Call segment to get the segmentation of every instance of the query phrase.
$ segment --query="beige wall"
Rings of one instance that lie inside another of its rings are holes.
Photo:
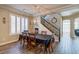
[[[28,26],[29,32],[33,33],[34,31],[34,17],[33,16],[29,16],[29,21]]]
[[[8,43],[14,42],[18,40],[18,35],[10,35],[10,14],[15,14],[16,16],[16,14],[20,16],[21,14],[16,13],[9,11],[5,9],[0,8],[0,46]],[[3,21],[3,17],[7,18],[6,19],[6,23],[5,24],[1,21]],[[23,14],[23,16],[24,16],[24,15]],[[30,17],[30,19],[31,19],[31,18]]]
[[[47,34],[51,35],[52,34],[47,28],[42,25],[40,21],[41,21],[40,16],[34,16],[36,17],[30,16],[29,17],[29,32],[34,33],[35,31],[35,27],[38,27],[39,29],[39,33],[41,33],[41,31],[47,31]],[[35,21],[37,20],[37,24],[38,26],[35,25],[34,22]]]
[[[75,13],[69,16],[64,16],[62,17],[64,21],[65,20],[70,20],[70,35],[71,37],[75,37],[74,26],[75,18],[79,17],[79,12],[78,12],[76,13]]]
[[[39,28],[39,33],[41,33],[41,31],[47,31],[47,34],[51,35],[52,34],[45,26],[41,24],[41,20],[40,16],[36,16],[35,18],[34,16],[34,20],[38,21],[37,22],[37,26],[35,25],[33,26]]]
[[[47,31],[47,34],[51,35],[52,34],[47,28],[42,25],[40,21],[41,21],[40,16],[33,16],[35,17],[31,16],[29,18],[29,32],[34,33],[35,32],[35,28],[38,27],[39,29],[39,33],[41,33],[41,31]],[[37,21],[37,25],[38,25],[37,27],[35,23],[34,25],[34,21]]]
[[[9,13],[8,11],[4,9],[0,9],[0,45],[3,45],[10,42],[16,41],[18,38],[17,34],[16,36],[12,36],[8,34],[10,34],[10,29],[9,24],[10,26],[10,20],[9,15],[10,11]],[[5,24],[1,21],[3,21],[3,17],[7,18],[6,19],[6,23]]]

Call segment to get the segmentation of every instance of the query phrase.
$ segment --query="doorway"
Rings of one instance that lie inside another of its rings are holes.
[[[63,36],[70,36],[70,20],[63,20]]]

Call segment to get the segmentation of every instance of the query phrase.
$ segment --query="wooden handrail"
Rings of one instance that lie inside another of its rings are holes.
[[[56,29],[59,30],[59,29],[47,21],[42,17],[40,18],[42,19],[48,23]]]

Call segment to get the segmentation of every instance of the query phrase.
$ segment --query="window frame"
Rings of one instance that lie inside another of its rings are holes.
[[[22,17],[24,18],[24,31],[25,29],[25,22],[26,24],[25,20],[27,19],[27,31],[28,29],[28,17],[22,16],[19,16],[14,14],[10,14],[10,28],[9,26],[10,30],[9,32],[11,36],[12,35],[16,35],[21,33],[22,31]],[[15,16],[15,33],[12,33],[11,30],[11,16]],[[17,32],[17,17],[20,17],[20,33]]]

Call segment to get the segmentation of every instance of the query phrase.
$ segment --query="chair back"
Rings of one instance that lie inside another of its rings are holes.
[[[35,34],[38,34],[39,33],[39,29],[37,28],[35,28]]]
[[[29,43],[30,45],[35,46],[36,44],[35,34],[29,34],[29,41],[30,39]]]
[[[47,35],[47,31],[41,31],[42,36],[43,35]]]
[[[33,34],[29,34],[30,41],[31,40],[35,40],[35,35]]]

